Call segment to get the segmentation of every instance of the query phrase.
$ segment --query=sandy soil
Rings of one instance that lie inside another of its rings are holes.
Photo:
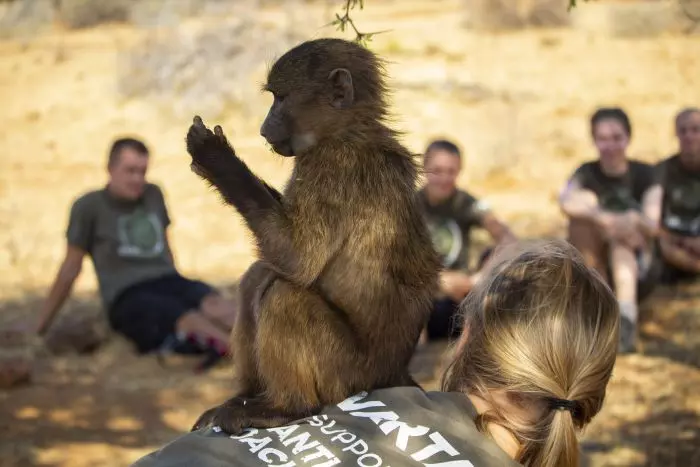
[[[459,184],[491,202],[495,210],[522,236],[561,235],[564,223],[555,205],[555,194],[568,173],[593,154],[588,137],[587,118],[596,106],[618,104],[628,109],[634,124],[633,156],[654,162],[675,149],[671,120],[678,107],[699,103],[700,38],[667,35],[635,40],[611,37],[604,24],[602,5],[585,4],[573,29],[533,30],[495,34],[469,32],[462,26],[461,1],[374,4],[356,18],[365,30],[392,29],[374,40],[371,47],[389,59],[396,126],[405,131],[405,143],[419,153],[430,138],[441,135],[457,139],[466,151],[467,164]],[[240,221],[189,170],[183,140],[190,119],[177,117],[145,99],[121,99],[115,90],[120,52],[143,36],[143,31],[125,26],[104,26],[79,32],[56,31],[27,41],[0,41],[0,321],[2,325],[34,316],[59,264],[63,250],[63,238],[70,202],[81,192],[104,184],[105,151],[114,135],[131,133],[143,136],[154,150],[151,178],[163,186],[174,222],[171,237],[179,266],[183,273],[230,288],[253,258],[249,238]],[[153,358],[136,358],[124,340],[114,337],[94,356],[40,356],[32,385],[0,393],[0,465],[91,466],[125,465],[186,430],[199,412],[225,397],[229,371],[222,367],[204,376],[193,376],[191,360],[181,359],[162,369]],[[619,358],[606,407],[584,436],[584,458],[591,465],[700,465],[700,291],[691,286],[677,290],[659,290],[646,306],[642,353]],[[283,185],[290,164],[268,153],[255,128],[266,112],[262,103],[251,117],[229,107],[220,119],[250,167],[275,185]],[[98,309],[92,266],[87,262],[65,314]],[[442,348],[439,344],[419,352],[414,363],[417,375],[430,387],[434,387],[433,370]],[[311,38],[333,33],[319,22],[303,32]]]

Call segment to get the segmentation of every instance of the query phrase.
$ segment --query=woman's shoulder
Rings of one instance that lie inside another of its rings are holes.
[[[477,431],[473,421],[476,412],[465,396],[455,393],[425,392],[416,387],[399,387],[359,393],[323,410],[320,414],[295,421],[283,427],[268,429],[249,429],[239,436],[228,436],[216,428],[189,433],[136,463],[136,467],[148,467],[178,465],[200,465],[204,467],[216,465],[260,466],[269,465],[403,465],[448,464],[456,467],[517,465],[491,441]]]

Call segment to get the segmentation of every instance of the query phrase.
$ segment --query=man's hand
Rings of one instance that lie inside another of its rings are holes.
[[[696,258],[700,258],[700,237],[689,237],[677,236],[678,242],[683,249]]]
[[[659,233],[659,229],[657,223],[650,219],[643,213],[633,210],[628,210],[623,216],[632,225],[647,238],[650,239],[658,237]]]
[[[472,277],[460,271],[443,271],[440,275],[440,290],[451,299],[457,303],[460,303],[472,289],[475,283]]]
[[[605,238],[609,241],[626,245],[632,249],[644,248],[646,242],[640,225],[641,221],[640,215],[633,211],[629,211],[623,214],[617,214],[606,212],[602,212],[598,215],[596,220],[602,231]]]

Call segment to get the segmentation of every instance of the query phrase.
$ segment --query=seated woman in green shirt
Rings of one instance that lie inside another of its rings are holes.
[[[278,428],[249,430],[231,437],[215,426],[187,434],[134,463],[136,467],[186,466],[332,466],[337,465],[478,467],[527,465],[532,466],[579,466],[578,432],[600,411],[616,357],[620,313],[616,298],[598,275],[586,266],[578,250],[563,241],[546,241],[527,246],[517,245],[496,252],[480,280],[460,308],[465,324],[443,382],[443,392],[425,392],[417,387],[394,387],[356,394],[318,413]]]

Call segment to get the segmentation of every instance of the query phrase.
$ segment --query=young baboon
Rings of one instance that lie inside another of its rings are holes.
[[[193,428],[216,424],[228,433],[239,433],[247,427],[271,427],[309,415],[360,390],[414,384],[406,369],[429,313],[440,265],[415,199],[416,165],[410,153],[397,141],[396,134],[384,124],[387,114],[382,64],[374,54],[359,45],[339,39],[321,39],[303,43],[287,52],[271,67],[265,88],[275,97],[260,133],[280,156],[295,157],[293,173],[282,195],[255,176],[237,156],[218,125],[211,132],[197,116],[186,137],[193,171],[209,181],[243,217],[256,238],[260,260],[252,265],[240,282],[241,310],[232,334],[232,351],[237,382],[236,397],[204,413]]]

